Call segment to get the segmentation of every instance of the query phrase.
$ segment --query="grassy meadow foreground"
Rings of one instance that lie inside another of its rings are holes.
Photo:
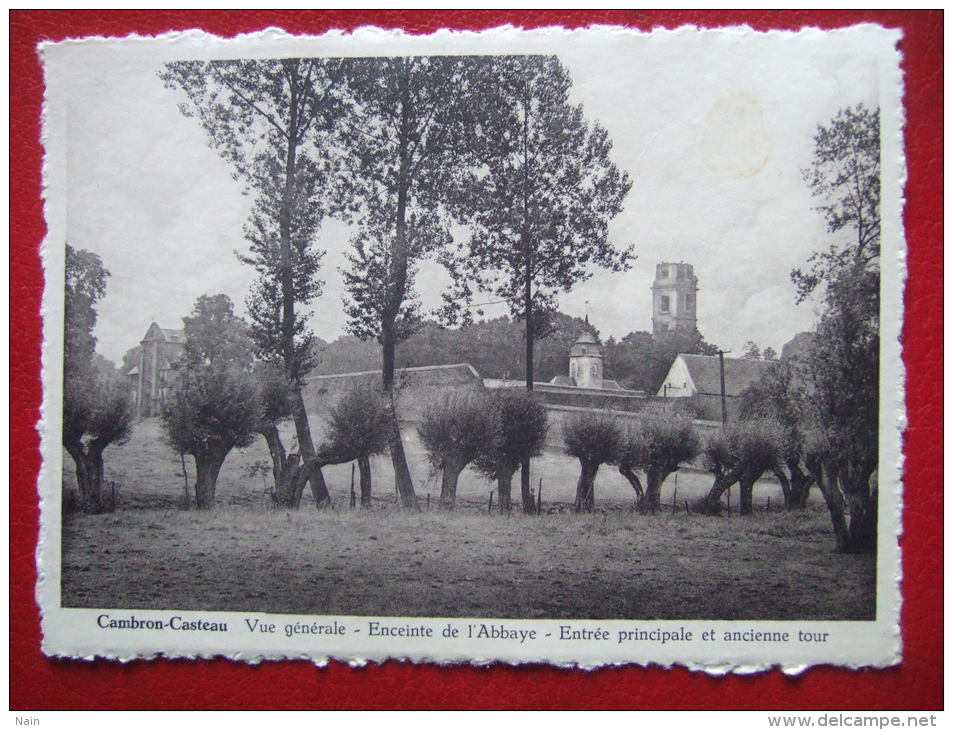
[[[263,443],[229,455],[218,484],[218,508],[210,513],[175,509],[183,490],[181,462],[161,441],[156,421],[139,422],[130,443],[107,451],[107,478],[119,483],[119,510],[106,515],[63,515],[62,605],[140,609],[225,610],[281,613],[556,618],[861,620],[875,618],[875,557],[833,553],[828,513],[816,499],[804,512],[781,512],[780,486],[768,481],[755,488],[755,515],[712,518],[669,509],[676,489],[673,476],[663,488],[664,513],[645,516],[632,511],[632,490],[615,470],[603,468],[596,482],[596,514],[578,515],[569,511],[578,471],[576,461],[553,451],[535,462],[534,487],[542,476],[544,516],[487,514],[490,485],[468,471],[460,481],[458,511],[448,514],[434,508],[439,486],[412,438],[407,448],[424,510],[417,514],[397,511],[386,458],[374,462],[376,504],[370,511],[349,510],[350,467],[325,470],[335,509],[318,511],[307,501],[297,513],[269,509],[261,476],[248,474],[248,467],[268,457]],[[683,472],[677,479],[678,504],[701,496],[710,484],[708,475]],[[64,478],[68,488],[72,478],[67,457]],[[429,491],[434,509],[425,508]]]

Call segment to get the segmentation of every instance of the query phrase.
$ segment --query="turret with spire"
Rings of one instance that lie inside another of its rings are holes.
[[[587,327],[570,348],[569,358],[570,362],[570,377],[575,386],[587,388],[603,388],[603,373],[604,355],[602,346],[592,332],[586,317],[586,323]]]

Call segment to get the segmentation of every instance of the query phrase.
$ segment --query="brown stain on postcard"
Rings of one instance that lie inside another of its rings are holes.
[[[757,99],[742,91],[734,91],[720,97],[709,111],[701,144],[704,160],[711,170],[736,178],[750,177],[758,173],[768,163],[773,145],[765,127],[762,105]]]

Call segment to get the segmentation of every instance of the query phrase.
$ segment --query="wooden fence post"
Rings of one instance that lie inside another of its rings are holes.
[[[677,513],[677,474],[676,476],[676,482],[673,494],[673,514]]]
[[[355,478],[355,465],[352,461],[351,477],[350,488],[350,508],[353,509],[356,507]]]
[[[727,511],[729,518],[731,515],[731,506],[730,491],[730,487],[726,490],[727,506]]]
[[[489,497],[488,513],[492,513],[493,499],[493,492],[491,489]]]
[[[541,505],[542,501],[542,494],[543,480],[540,476],[538,491],[537,492],[537,515],[540,516],[542,515]]]

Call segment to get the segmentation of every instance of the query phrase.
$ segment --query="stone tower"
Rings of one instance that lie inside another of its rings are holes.
[[[653,295],[653,334],[657,335],[665,331],[692,331],[696,329],[697,323],[696,305],[697,279],[694,274],[692,265],[683,263],[659,263],[656,267],[655,279],[652,287]]]
[[[587,330],[580,335],[570,349],[570,377],[577,387],[588,388],[601,388],[603,384],[603,366],[604,356],[602,347],[592,333]]]
[[[135,400],[137,413],[140,418],[160,415],[164,401],[171,395],[175,379],[174,364],[183,353],[185,344],[185,336],[183,330],[162,329],[153,321],[140,344],[140,358],[138,366],[129,373],[135,380]]]

